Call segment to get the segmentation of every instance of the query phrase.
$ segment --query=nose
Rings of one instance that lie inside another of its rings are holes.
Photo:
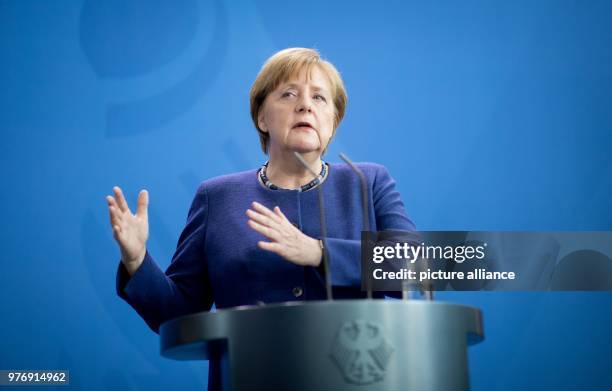
[[[296,106],[296,111],[299,112],[312,112],[312,103],[308,97],[302,97],[298,102]]]

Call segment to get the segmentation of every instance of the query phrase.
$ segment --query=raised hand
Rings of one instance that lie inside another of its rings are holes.
[[[117,186],[113,187],[114,197],[109,195],[106,198],[108,205],[110,219],[113,235],[119,246],[121,254],[121,260],[131,276],[136,271],[141,264],[146,254],[146,242],[148,238],[148,192],[145,190],[141,190],[138,197],[136,214],[133,214],[129,208],[121,189]]]
[[[287,219],[278,206],[273,211],[254,201],[251,208],[246,213],[249,218],[248,223],[251,228],[268,238],[269,242],[259,240],[258,245],[261,249],[273,252],[293,263],[304,266],[317,266],[321,263],[322,255],[322,249],[319,241],[306,235],[299,230]]]

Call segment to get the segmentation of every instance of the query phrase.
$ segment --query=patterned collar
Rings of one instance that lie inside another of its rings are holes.
[[[294,189],[303,192],[307,191],[315,187],[321,183],[327,174],[327,163],[323,162],[321,171],[318,176],[311,181],[305,185],[302,186],[298,189]],[[288,190],[279,187],[275,185],[271,182],[267,176],[266,172],[267,168],[269,162],[266,162],[258,171],[259,178],[266,187],[272,190]]]

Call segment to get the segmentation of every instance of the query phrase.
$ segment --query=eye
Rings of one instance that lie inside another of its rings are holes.
[[[294,92],[290,90],[291,91],[286,91],[282,93],[281,97],[285,98],[286,97],[296,96]]]
[[[318,94],[317,93],[314,97],[315,100],[319,100],[321,101],[326,102],[326,98],[322,95]]]

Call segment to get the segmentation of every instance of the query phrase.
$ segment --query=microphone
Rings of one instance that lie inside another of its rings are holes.
[[[361,190],[362,212],[362,231],[369,231],[369,219],[368,196],[368,189],[367,182],[365,176],[361,170],[356,166],[353,163],[344,153],[340,153],[341,159],[345,161],[349,166],[357,175],[359,177]],[[368,275],[368,278],[366,279],[367,291],[367,298],[370,299],[372,298],[372,291],[371,276]]]
[[[323,246],[322,250],[324,269],[324,273],[326,293],[327,300],[332,300],[331,274],[329,264],[329,260],[326,246]],[[318,187],[318,201],[320,216],[320,225],[321,237],[323,238],[327,237],[327,233],[322,189],[323,183],[320,183]],[[311,174],[316,178],[319,175],[313,171],[304,159],[299,152],[294,151],[294,154],[302,166]]]

